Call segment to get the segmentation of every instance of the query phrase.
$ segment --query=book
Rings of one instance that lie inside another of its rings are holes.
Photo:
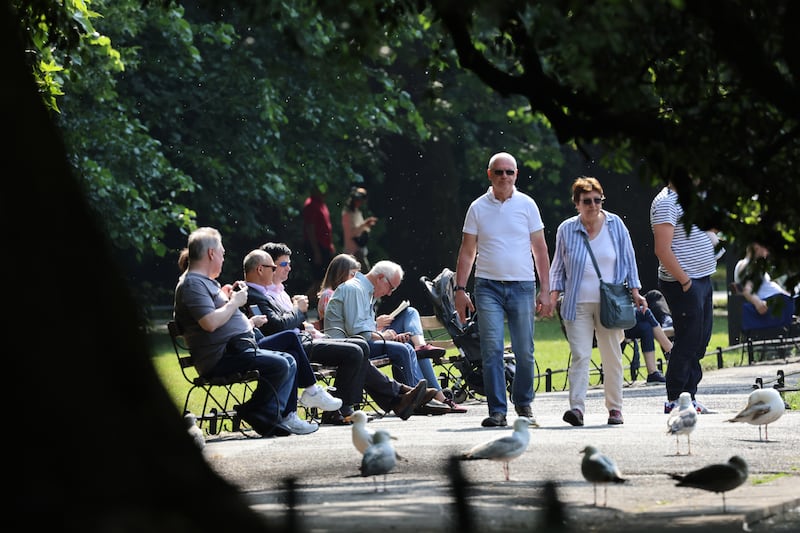
[[[392,319],[396,318],[396,316],[410,305],[410,304],[409,300],[403,300],[389,315]]]

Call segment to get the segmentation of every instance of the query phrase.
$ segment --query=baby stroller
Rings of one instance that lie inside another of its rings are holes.
[[[457,403],[462,403],[468,398],[481,400],[477,396],[485,396],[483,380],[479,330],[476,313],[469,317],[466,323],[462,324],[455,309],[453,289],[455,285],[454,272],[445,267],[441,273],[432,280],[425,276],[420,277],[420,281],[424,286],[432,304],[436,316],[452,339],[459,352],[459,356],[442,361],[443,371],[440,375],[440,384],[443,389],[449,388],[453,394],[453,400]],[[515,372],[515,363],[513,354],[505,354],[505,366],[506,388],[510,392]]]

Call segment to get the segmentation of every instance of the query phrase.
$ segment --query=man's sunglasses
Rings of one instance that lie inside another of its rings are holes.
[[[505,173],[507,176],[511,176],[515,175],[516,171],[517,170],[508,169],[502,170],[504,169],[493,169],[492,171],[495,176],[501,176]]]

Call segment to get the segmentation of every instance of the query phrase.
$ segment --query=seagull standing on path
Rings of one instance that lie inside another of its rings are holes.
[[[607,456],[599,452],[597,448],[593,446],[586,446],[580,453],[584,454],[581,464],[581,471],[585,479],[593,484],[594,494],[594,505],[597,506],[597,484],[603,484],[604,492],[604,508],[607,504],[607,487],[608,483],[625,483],[627,480],[621,477],[621,473],[614,461]]]
[[[382,474],[384,477],[384,492],[386,487],[386,474],[392,470],[396,465],[396,453],[391,443],[391,436],[386,430],[380,429],[375,431],[373,438],[373,444],[367,447],[363,455],[360,469],[362,477],[373,476],[375,483],[375,491],[379,492],[378,487],[377,476]]]
[[[760,388],[755,390],[749,395],[746,407],[727,422],[744,422],[754,425],[758,425],[759,431],[759,440],[762,441],[761,432],[761,426],[764,425],[764,440],[768,441],[768,432],[767,425],[779,419],[785,413],[785,404],[779,392],[774,388]]]
[[[462,460],[479,460],[483,459],[497,461],[502,463],[504,475],[507,482],[510,478],[509,469],[509,462],[514,459],[522,455],[527,449],[530,439],[529,424],[530,426],[530,419],[523,417],[519,417],[514,422],[512,435],[498,438],[477,445],[462,454],[459,458]]]
[[[667,421],[668,428],[667,435],[675,435],[676,439],[676,455],[680,455],[679,446],[679,435],[687,435],[688,455],[691,455],[690,433],[695,429],[698,418],[696,409],[692,403],[690,393],[686,392],[682,392],[679,397],[677,407],[670,415]]]
[[[691,487],[722,494],[723,504],[723,513],[726,509],[725,492],[735,489],[746,481],[748,474],[748,466],[744,459],[738,456],[732,456],[726,464],[712,464],[683,475],[675,474],[667,474],[672,478],[679,481],[676,486]]]
[[[202,430],[197,425],[197,419],[195,414],[188,412],[183,416],[187,431],[195,444],[199,449],[203,449],[205,446],[205,438]]]
[[[355,447],[362,455],[366,450],[374,441],[374,435],[375,431],[367,427],[368,419],[367,414],[360,410],[356,410],[351,414],[352,428],[351,434],[352,436],[352,441]],[[396,453],[396,460],[408,461],[397,453]],[[390,435],[390,439],[397,440],[397,438]]]
[[[369,429],[367,426],[367,416],[362,410],[356,410],[351,414],[352,428],[352,441],[356,449],[363,455],[365,451],[373,442],[374,430]]]

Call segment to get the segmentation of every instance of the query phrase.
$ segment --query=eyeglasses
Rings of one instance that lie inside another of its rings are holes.
[[[259,266],[263,267],[267,267],[271,268],[273,272],[277,270],[277,266],[275,265],[262,264]]]
[[[291,261],[283,261],[278,263],[278,266],[286,268],[284,267],[286,267],[291,265]]]
[[[392,294],[396,289],[396,287],[392,285],[387,276],[386,278],[384,275],[384,279],[389,286],[390,288],[390,293],[388,294]]]
[[[605,199],[605,197],[595,197],[593,198],[584,198],[582,199],[582,203],[587,206],[593,205],[592,204],[592,203],[600,205]]]
[[[508,176],[514,176],[517,171],[513,169],[492,169],[493,174],[496,176],[501,176],[505,173]]]

